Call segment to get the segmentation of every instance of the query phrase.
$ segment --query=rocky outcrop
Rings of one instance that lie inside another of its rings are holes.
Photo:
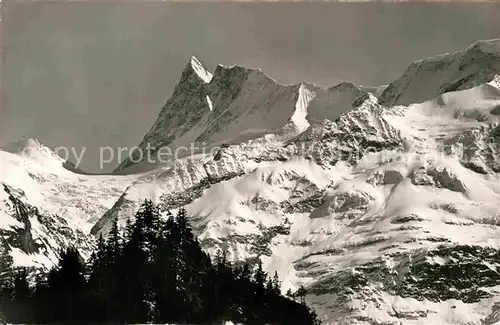
[[[39,147],[28,155],[20,153],[2,155],[1,163],[11,172],[2,174],[6,196],[2,206],[1,232],[9,241],[11,255],[31,258],[38,267],[37,258],[56,259],[55,248],[75,243],[81,251],[86,251],[87,233],[106,235],[114,219],[123,226],[144,199],[151,199],[160,206],[162,213],[182,207],[186,207],[194,232],[210,255],[223,248],[235,264],[260,260],[269,273],[277,272],[286,290],[304,285],[309,293],[307,297],[326,324],[446,324],[453,325],[490,324],[499,318],[491,307],[500,302],[499,259],[500,217],[498,213],[498,124],[492,111],[498,91],[494,83],[432,99],[427,96],[470,87],[488,77],[496,56],[489,42],[482,42],[462,52],[416,62],[403,78],[387,88],[382,101],[353,84],[345,83],[326,89],[307,84],[282,86],[258,70],[219,66],[212,76],[195,58],[190,61],[174,94],[141,144],[154,152],[160,146],[181,146],[187,143],[205,142],[216,149],[206,152],[191,152],[134,175],[88,175],[71,173]],[[385,101],[398,103],[421,98],[429,101],[419,105],[386,107]],[[134,166],[126,162],[120,168],[124,173]]]
[[[481,174],[494,173],[500,172],[500,124],[491,124],[470,130],[466,130],[445,141],[443,145],[444,152],[459,159],[460,163],[465,167]]]
[[[466,191],[466,185],[459,178],[451,169],[444,166],[437,166],[431,164],[422,166],[411,175],[411,179],[413,184],[417,185],[434,186],[432,187],[444,188],[456,192],[462,192],[462,193]]]
[[[473,304],[485,299],[493,299],[499,294],[500,250],[474,246],[441,246],[429,251],[420,250],[392,255],[384,255],[373,262],[327,274],[308,289],[317,297],[328,295],[334,298],[329,308],[346,309],[349,303],[358,305],[362,308],[351,309],[350,315],[336,324],[359,324],[363,323],[374,324],[416,324],[439,314],[439,303],[448,302],[451,309],[455,305]],[[406,306],[396,301],[415,301]],[[490,314],[487,319],[495,317]]]

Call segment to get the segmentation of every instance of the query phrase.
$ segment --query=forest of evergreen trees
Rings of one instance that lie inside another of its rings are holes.
[[[41,324],[100,324],[163,323],[194,324],[214,324],[229,320],[246,324],[292,324],[303,325],[319,323],[314,312],[304,304],[305,289],[301,288],[296,295],[280,295],[280,284],[277,275],[270,277],[263,270],[261,264],[251,267],[247,264],[237,267],[231,266],[222,252],[213,261],[201,248],[199,242],[193,234],[185,210],[180,210],[175,217],[171,213],[167,219],[161,218],[158,208],[150,201],[145,201],[135,215],[135,223],[128,222],[125,232],[121,234],[115,221],[106,241],[100,236],[96,250],[86,264],[76,249],[69,248],[61,253],[59,264],[47,274],[36,278],[30,286],[27,270],[19,269],[9,272],[11,261],[5,253],[1,261],[3,272],[0,283],[0,311],[8,323]]]

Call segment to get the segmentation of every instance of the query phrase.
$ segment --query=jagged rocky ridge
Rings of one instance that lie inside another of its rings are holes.
[[[288,85],[280,85],[258,69],[248,69],[238,66],[226,67],[219,65],[213,75],[206,71],[194,56],[185,68],[180,81],[173,93],[161,111],[157,120],[141,142],[138,147],[154,155],[162,147],[166,146],[173,149],[183,146],[188,147],[193,143],[198,147],[224,143],[240,143],[246,140],[258,138],[268,133],[283,132],[283,135],[300,133],[308,127],[311,120],[334,119],[346,110],[362,102],[369,94],[353,83],[343,83],[331,88],[320,88],[310,84]],[[117,171],[125,172],[139,157],[124,160],[118,167]]]
[[[219,248],[227,248],[233,261],[262,259],[267,270],[278,272],[286,288],[306,284],[310,293],[308,298],[328,324],[493,324],[498,321],[500,260],[500,190],[498,129],[499,125],[500,86],[492,74],[473,74],[459,91],[444,91],[456,66],[464,63],[463,71],[499,71],[494,52],[483,58],[484,49],[494,49],[498,41],[479,43],[457,54],[432,59],[413,64],[435,69],[430,75],[409,69],[405,74],[408,80],[431,78],[429,92],[418,93],[409,85],[398,90],[419,103],[404,106],[387,104],[358,87],[347,83],[328,89],[321,89],[307,84],[284,86],[278,84],[258,70],[219,66],[212,76],[197,60],[191,59],[176,90],[140,146],[180,146],[192,141],[207,142],[218,148],[213,152],[186,157],[157,166],[123,164],[119,169],[128,176],[104,176],[76,175],[60,167],[61,163],[39,144],[33,146],[32,154],[22,155],[2,152],[2,164],[16,176],[2,178],[7,187],[25,190],[23,201],[44,210],[44,215],[60,215],[73,228],[88,234],[107,234],[112,220],[117,217],[123,226],[143,198],[153,198],[165,211],[185,206],[193,217],[192,223],[205,249],[213,253]],[[47,251],[36,255],[17,242],[23,230],[6,225],[4,221],[18,218],[7,199],[2,207],[2,226],[12,248],[17,247],[16,263],[31,262],[55,250],[47,245],[38,249]],[[477,53],[474,59],[463,60],[464,53]],[[274,110],[281,114],[262,123]],[[41,230],[39,236],[54,237],[49,231]]]

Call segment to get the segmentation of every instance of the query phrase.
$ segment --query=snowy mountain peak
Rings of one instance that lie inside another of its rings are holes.
[[[176,148],[194,143],[202,143],[210,145],[225,143],[234,143],[257,138],[268,133],[278,133],[283,137],[293,136],[306,130],[310,121],[326,119],[332,120],[367,98],[367,92],[352,83],[343,83],[330,88],[322,88],[306,83],[291,85],[280,84],[259,69],[247,68],[237,65],[230,66],[218,65],[212,75],[204,69],[199,61],[193,57],[181,76],[181,80],[163,108],[153,126],[138,146],[143,148],[149,145],[153,148],[165,146]],[[121,171],[134,164],[127,158],[115,171]]]
[[[40,141],[36,138],[23,138],[19,140],[14,142],[9,143],[1,147],[1,150],[4,151],[12,153],[20,153],[26,150],[39,149],[43,147],[43,146]]]
[[[266,81],[272,82],[281,86],[287,86],[281,83],[280,83],[259,68],[251,68],[243,66],[236,64],[229,65],[219,64],[214,72],[214,75],[229,76],[233,74],[237,75],[242,74],[247,75],[253,75],[257,77],[261,78]]]
[[[480,40],[471,45],[469,49],[472,49],[486,53],[498,53],[500,50],[500,38],[497,39],[481,40]]]
[[[259,83],[273,83],[278,84],[275,80],[264,73],[261,69],[249,68],[238,65],[223,65],[219,64],[216,68],[213,74],[213,78],[211,83],[213,88],[215,84],[220,86],[227,83],[240,84],[251,76],[254,80],[258,80]]]
[[[467,89],[489,82],[493,79],[494,75],[500,72],[500,39],[478,41],[465,49],[416,61],[409,65],[401,77],[392,82],[381,94],[380,100],[385,106],[404,105],[426,101],[444,93]]]
[[[38,164],[47,166],[52,165],[61,166],[65,161],[61,158],[49,148],[43,145],[38,139],[34,138],[23,138],[23,139],[13,142],[7,144],[1,147],[0,150],[6,152],[13,154],[30,161]]]
[[[195,56],[192,56],[189,63],[190,66],[198,76],[199,77],[206,83],[210,83],[211,79],[212,79],[212,75],[202,64]]]

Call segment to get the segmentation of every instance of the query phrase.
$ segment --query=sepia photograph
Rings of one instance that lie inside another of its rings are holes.
[[[454,1],[64,1],[0,1],[0,324],[87,325],[159,324],[172,325],[500,325],[500,2]]]

